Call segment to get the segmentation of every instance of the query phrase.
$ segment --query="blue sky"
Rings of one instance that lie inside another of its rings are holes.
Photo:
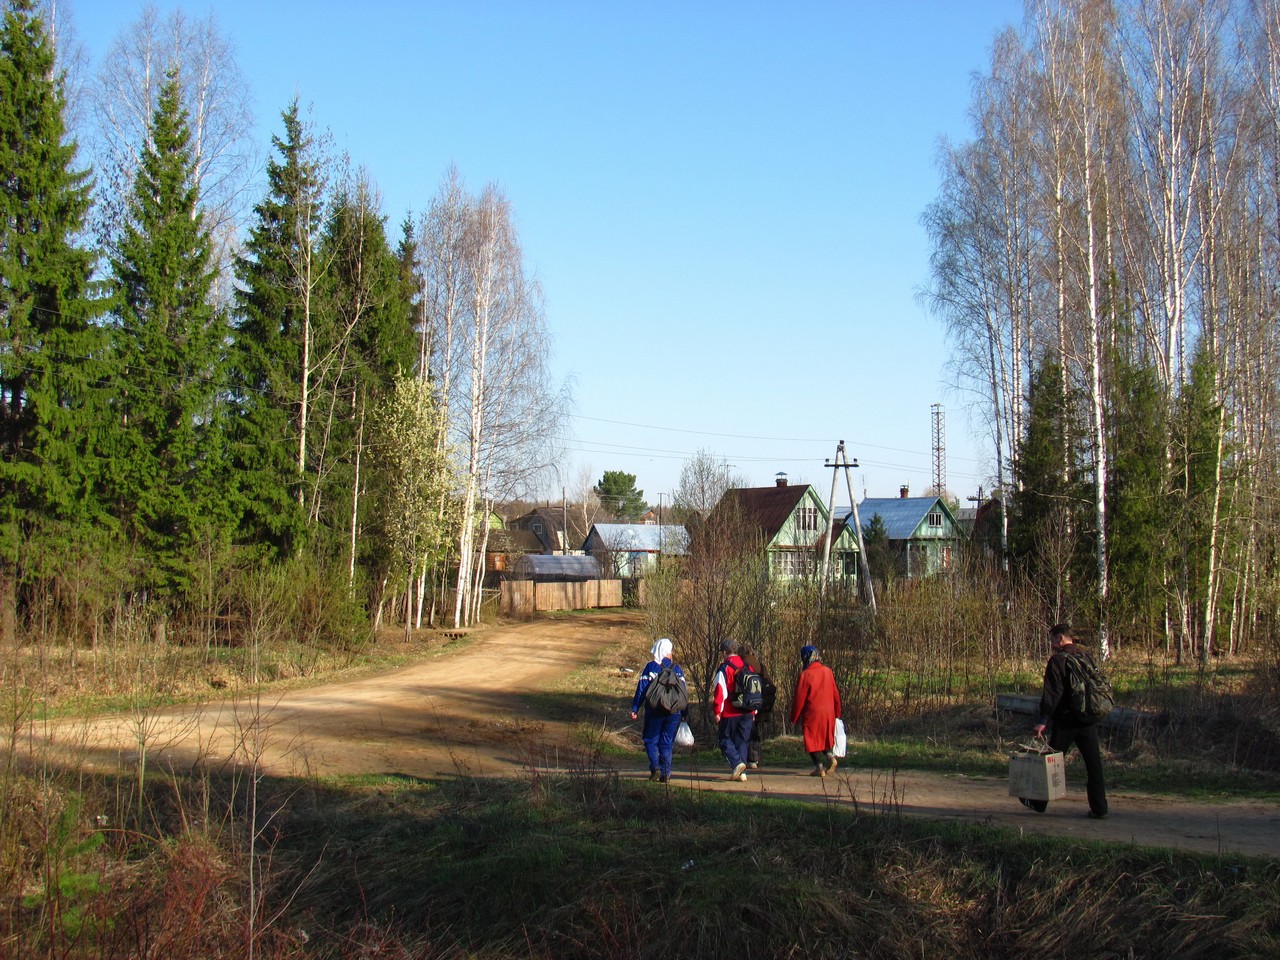
[[[280,130],[279,113],[295,94],[380,185],[390,226],[425,207],[452,162],[473,190],[497,182],[512,201],[528,267],[543,283],[557,375],[572,380],[575,401],[562,477],[571,485],[582,467],[633,472],[650,503],[677,486],[682,461],[699,449],[711,450],[755,484],[772,484],[775,472],[828,489],[831,474],[822,465],[842,438],[861,465],[853,477],[856,493],[891,497],[904,482],[920,493],[931,483],[931,404],[946,406],[948,488],[962,499],[991,484],[990,445],[966,415],[969,398],[948,388],[944,332],[915,297],[928,278],[928,244],[919,216],[936,194],[938,139],[966,137],[971,74],[985,68],[995,32],[1021,19],[1020,0],[814,3],[410,2],[295,2],[218,0],[183,8],[194,17],[213,11],[253,89],[261,143]],[[141,3],[73,0],[76,33],[95,59],[140,12]]]

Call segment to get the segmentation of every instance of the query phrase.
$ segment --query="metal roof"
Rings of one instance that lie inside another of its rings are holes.
[[[558,576],[596,579],[600,578],[600,567],[596,558],[591,556],[568,555],[527,554],[518,558],[512,566],[513,572],[538,576]]]
[[[606,524],[594,524],[591,531],[598,536],[603,549],[618,551],[641,552],[660,552],[672,554],[683,554],[687,546],[688,536],[686,529],[680,525],[634,524]],[[588,534],[588,542],[593,538]]]
[[[730,516],[755,525],[768,542],[773,540],[809,490],[810,484],[750,488],[734,488],[726,491],[712,514],[713,519],[725,512]],[[825,521],[825,504],[822,509]]]
[[[941,502],[939,497],[898,497],[894,498],[865,498],[858,506],[859,519],[864,532],[876,514],[881,517],[889,540],[909,540],[927,516]],[[845,517],[851,521],[852,514],[851,510]],[[937,507],[948,513],[944,506]]]

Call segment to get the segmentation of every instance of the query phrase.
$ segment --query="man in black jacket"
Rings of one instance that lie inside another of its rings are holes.
[[[1079,749],[1087,774],[1088,817],[1102,820],[1109,815],[1098,734],[1096,724],[1083,722],[1072,709],[1068,673],[1068,658],[1080,658],[1084,653],[1074,643],[1070,626],[1064,623],[1051,627],[1050,634],[1052,652],[1045,669],[1039,720],[1033,731],[1037,737],[1043,737],[1046,727],[1052,727],[1048,745],[1054,750],[1066,753],[1073,744]],[[1042,812],[1046,807],[1044,801],[1023,801]]]

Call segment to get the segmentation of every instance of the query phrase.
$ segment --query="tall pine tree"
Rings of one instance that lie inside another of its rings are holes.
[[[1070,395],[1066,408],[1062,402],[1062,369],[1053,357],[1046,357],[1035,372],[1030,386],[1026,432],[1018,443],[1014,474],[1017,483],[1010,526],[1010,551],[1021,562],[1044,599],[1047,617],[1055,621],[1071,618],[1080,598],[1088,596],[1087,531],[1082,528],[1087,493],[1081,480],[1079,431],[1072,420]]]
[[[211,297],[215,274],[210,255],[211,244],[197,201],[189,128],[175,71],[170,70],[161,91],[129,204],[129,216],[112,263],[117,294],[119,353],[123,368],[120,397],[119,496],[126,528],[149,564],[148,584],[161,595],[177,595],[188,585],[197,549],[204,543],[226,537],[230,520],[230,474],[225,468],[222,418],[224,322]]]
[[[1203,341],[1194,353],[1186,382],[1182,385],[1172,433],[1173,467],[1172,483],[1180,548],[1174,582],[1182,620],[1177,651],[1180,662],[1184,652],[1184,636],[1207,659],[1211,636],[1206,635],[1218,615],[1216,590],[1211,588],[1222,577],[1221,561],[1210,559],[1223,550],[1219,525],[1214,523],[1214,514],[1229,515],[1233,484],[1222,457],[1231,453],[1222,442],[1221,402],[1215,389],[1216,360]]]
[[[8,3],[0,33],[0,635],[9,640],[14,627],[16,588],[20,582],[47,574],[69,551],[103,532],[96,459],[93,449],[102,407],[102,331],[93,321],[102,309],[93,297],[91,279],[97,256],[79,243],[90,204],[88,173],[75,168],[77,146],[66,136],[64,83],[57,71],[52,41],[29,0]],[[48,534],[35,549],[31,543],[42,531]]]
[[[255,220],[238,266],[237,316],[232,338],[232,388],[236,414],[231,431],[233,461],[242,493],[241,539],[269,555],[286,556],[294,552],[305,530],[302,496],[303,465],[299,453],[302,418],[304,364],[313,362],[304,347],[311,333],[316,288],[321,274],[316,259],[322,204],[323,183],[312,140],[302,122],[296,99],[283,114],[284,136],[272,138],[278,156],[268,163],[268,195],[255,207]]]
[[[353,510],[359,511],[362,491],[355,488],[356,463],[368,435],[368,414],[392,389],[398,374],[412,370],[418,357],[413,329],[413,308],[402,274],[401,263],[389,241],[373,185],[362,172],[348,177],[334,198],[320,245],[326,270],[321,288],[323,307],[317,326],[317,355],[327,359],[316,369],[317,428],[311,436],[310,453],[315,479],[311,494],[311,513],[329,555],[349,557]]]
[[[1110,481],[1108,485],[1109,549],[1113,624],[1121,627],[1128,637],[1157,636],[1163,634],[1167,597],[1168,568],[1171,561],[1171,502],[1164,487],[1169,439],[1168,412],[1155,370],[1119,358],[1114,362],[1112,395]]]

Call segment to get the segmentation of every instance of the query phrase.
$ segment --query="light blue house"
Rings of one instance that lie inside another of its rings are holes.
[[[864,535],[872,528],[874,518],[878,516],[884,527],[890,552],[895,559],[900,574],[909,578],[923,578],[951,570],[958,559],[958,551],[965,538],[964,532],[948,505],[939,496],[907,497],[905,489],[899,498],[866,498],[859,503],[858,512]],[[852,510],[846,516],[847,522],[852,523]]]
[[[688,545],[688,535],[684,526],[651,524],[594,524],[582,546],[582,551],[598,559],[605,576],[624,579],[643,576],[656,567],[662,555],[684,555]]]

